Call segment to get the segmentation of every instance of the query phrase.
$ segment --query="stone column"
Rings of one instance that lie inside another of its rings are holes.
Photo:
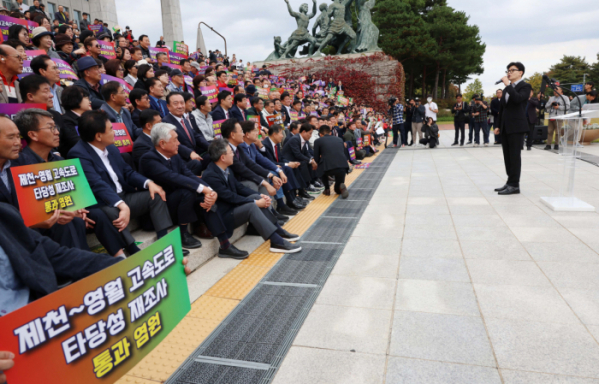
[[[89,11],[90,15],[89,20],[90,24],[94,22],[92,21],[97,18],[103,20],[103,22],[108,23],[109,28],[111,29],[118,24],[117,13],[116,9],[115,0],[89,0]]]
[[[167,45],[173,50],[173,41],[184,41],[182,23],[182,18],[179,0],[161,0],[163,32],[164,39]]]
[[[208,54],[206,48],[205,42],[203,36],[202,29],[201,31],[201,26],[198,26],[196,49],[197,51],[198,47],[204,55],[207,56]]]

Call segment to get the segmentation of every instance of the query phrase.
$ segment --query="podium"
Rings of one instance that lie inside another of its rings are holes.
[[[595,207],[574,196],[575,175],[576,171],[577,161],[580,157],[580,153],[577,144],[584,132],[584,126],[590,119],[599,117],[599,105],[595,104],[584,105],[581,113],[577,112],[556,117],[562,127],[557,131],[560,133],[559,146],[559,155],[562,162],[562,171],[560,187],[558,194],[550,197],[541,197],[541,201],[547,206],[555,211],[578,211],[582,212],[587,211],[591,212],[595,211]]]

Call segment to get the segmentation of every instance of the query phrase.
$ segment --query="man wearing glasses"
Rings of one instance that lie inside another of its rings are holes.
[[[21,103],[22,99],[19,88],[19,81],[17,75],[21,74],[23,70],[23,58],[13,47],[6,45],[0,45],[0,103]]]
[[[60,99],[62,94],[63,88],[57,84],[60,80],[60,71],[58,66],[48,55],[41,55],[34,58],[31,62],[30,66],[33,72],[37,75],[43,76],[45,78],[52,84],[51,91],[52,95],[53,109],[61,114],[65,113],[62,108]]]
[[[523,64],[519,62],[512,62],[507,67],[507,75],[500,79],[506,87],[503,92],[498,117],[498,123],[495,129],[495,135],[500,135],[504,158],[504,161],[508,178],[506,184],[502,187],[494,190],[501,195],[520,194],[519,184],[521,171],[521,152],[524,134],[529,131],[526,115],[526,106],[532,90],[531,85],[523,81],[522,78],[525,72],[525,68]]]

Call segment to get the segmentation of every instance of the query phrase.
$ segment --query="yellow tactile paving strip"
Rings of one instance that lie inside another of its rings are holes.
[[[192,309],[175,329],[167,336],[163,342],[123,377],[116,384],[152,384],[165,382],[195,349],[199,346],[236,306],[258,283],[283,256],[283,254],[269,252],[269,242],[265,242],[252,253],[249,258],[242,262],[214,285],[203,295],[191,305]],[[333,190],[331,196],[320,195],[284,226],[287,231],[301,235],[315,222],[337,197]],[[350,185],[364,170],[356,169],[346,177],[346,185]],[[372,162],[381,153],[384,147],[380,145],[379,151],[375,156],[364,159],[363,163]]]

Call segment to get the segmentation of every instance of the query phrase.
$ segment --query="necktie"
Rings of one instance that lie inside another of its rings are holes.
[[[226,119],[229,119],[229,113],[230,112],[226,111],[225,112]]]
[[[189,140],[191,141],[189,142],[193,142],[191,138],[191,136],[185,123],[185,121],[182,117],[181,122],[182,127],[183,125],[184,130],[187,135]]]
[[[240,160],[239,149],[238,147],[237,150],[235,152],[235,156],[236,156],[238,160]]]
[[[241,109],[243,120],[244,118],[244,122],[246,120],[245,113],[246,112],[242,109]]]
[[[278,146],[276,144],[274,148],[275,150],[275,154],[277,162],[279,162]]]

